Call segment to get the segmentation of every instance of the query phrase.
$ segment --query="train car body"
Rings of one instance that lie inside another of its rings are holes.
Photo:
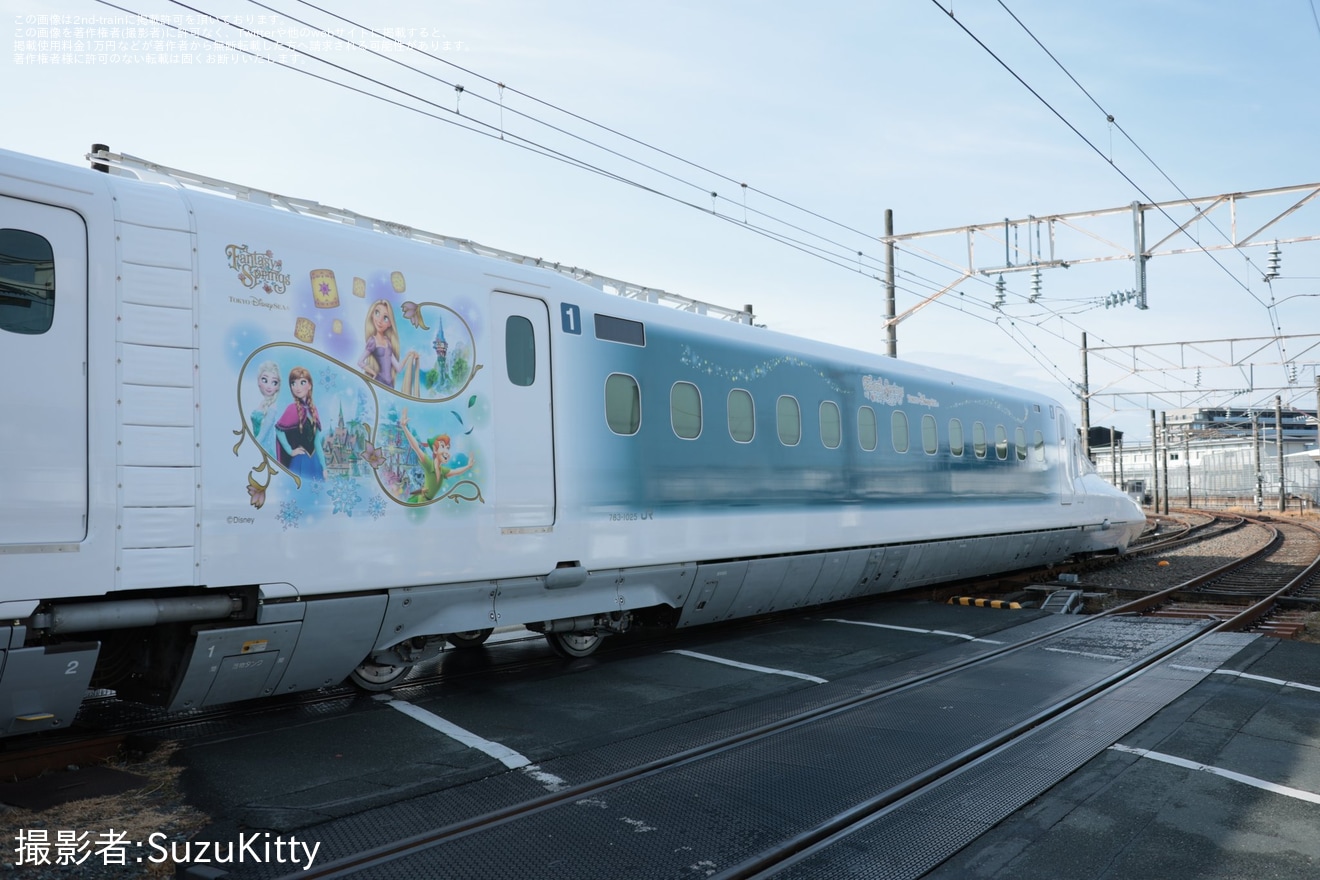
[[[280,197],[204,192],[169,175],[118,166],[105,174],[0,151],[0,341],[17,373],[0,388],[0,621],[0,732],[14,734],[69,724],[90,685],[178,710],[357,680],[385,687],[412,664],[438,652],[443,636],[527,623],[571,655],[638,621],[685,627],[1124,548],[1145,521],[1138,507],[1091,472],[1062,406],[1033,393],[612,295],[538,265],[445,247],[401,227],[384,233],[343,212],[332,222]]]

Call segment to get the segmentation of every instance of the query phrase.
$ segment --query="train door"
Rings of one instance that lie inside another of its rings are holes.
[[[535,298],[494,291],[491,298],[491,323],[494,399],[494,461],[483,466],[493,481],[497,525],[502,529],[543,528],[553,525],[555,517],[555,486],[548,312],[545,303]]]
[[[83,220],[71,210],[0,196],[0,347],[11,377],[0,390],[0,485],[0,545],[80,542],[85,537],[88,500],[87,429],[87,246]]]

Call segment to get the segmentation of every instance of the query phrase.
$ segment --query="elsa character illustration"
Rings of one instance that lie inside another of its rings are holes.
[[[272,442],[275,429],[276,418],[273,412],[282,383],[279,367],[274,361],[267,361],[260,364],[257,373],[257,383],[261,398],[257,407],[250,414],[252,436],[264,450],[274,449]]]
[[[474,464],[470,461],[460,467],[452,468],[448,466],[451,456],[451,441],[448,435],[440,434],[430,440],[425,452],[408,427],[407,408],[402,411],[399,421],[405,437],[417,458],[423,473],[423,487],[406,498],[409,504],[423,504],[434,500],[440,493],[444,482],[447,478],[461,474],[471,469]]]
[[[324,468],[321,456],[321,423],[313,399],[313,384],[310,372],[305,367],[295,366],[289,371],[288,384],[294,400],[287,408],[275,426],[278,441],[277,456],[279,463],[300,478],[321,480],[324,476]]]
[[[396,376],[401,367],[416,355],[412,352],[401,358],[399,337],[395,324],[394,311],[390,302],[384,299],[373,302],[368,311],[364,330],[366,339],[364,353],[358,364],[359,368],[370,378],[390,388],[394,388]]]

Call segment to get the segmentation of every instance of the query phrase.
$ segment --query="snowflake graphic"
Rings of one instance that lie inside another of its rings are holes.
[[[353,508],[362,500],[357,481],[349,479],[341,479],[333,481],[326,493],[333,505],[332,514],[344,513],[351,518],[353,514]]]
[[[338,373],[330,369],[326,369],[322,371],[317,390],[328,392],[335,390],[338,385]]]
[[[277,519],[281,524],[283,529],[296,528],[299,526],[299,520],[302,516],[304,512],[299,508],[296,501],[290,500],[281,503],[279,513]]]
[[[377,495],[369,499],[366,505],[366,512],[374,519],[378,519],[386,514],[387,508],[385,501],[381,496]]]
[[[845,395],[850,394],[851,390],[842,386],[824,370],[803,359],[792,356],[781,356],[765,360],[755,366],[727,367],[708,359],[689,346],[684,346],[679,359],[681,364],[699,372],[736,382],[745,382],[762,378],[781,367],[805,369],[817,375],[829,387],[837,393]]]

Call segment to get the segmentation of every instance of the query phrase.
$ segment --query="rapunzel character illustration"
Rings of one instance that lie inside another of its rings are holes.
[[[370,378],[390,388],[394,389],[396,376],[400,369],[418,357],[413,351],[401,357],[399,337],[395,323],[393,306],[388,300],[380,299],[372,303],[368,310],[364,331],[366,340],[364,353],[358,364],[359,368]]]
[[[313,384],[310,372],[305,367],[295,366],[289,371],[288,384],[294,400],[287,408],[275,426],[277,434],[277,456],[279,463],[300,478],[320,480],[324,478],[324,468],[321,456],[321,422],[313,400]]]
[[[408,427],[407,409],[403,408],[399,420],[399,424],[422,469],[424,476],[423,488],[411,494],[406,500],[413,504],[423,504],[434,500],[440,495],[443,484],[447,478],[461,474],[471,469],[473,463],[469,460],[466,464],[452,469],[448,466],[451,456],[451,441],[448,435],[442,434],[433,437],[428,444],[428,450],[424,451]]]
[[[260,364],[257,373],[257,383],[261,398],[257,407],[250,414],[252,436],[263,449],[270,450],[274,448],[272,442],[275,428],[276,418],[273,412],[282,383],[279,367],[274,361],[266,361]]]

